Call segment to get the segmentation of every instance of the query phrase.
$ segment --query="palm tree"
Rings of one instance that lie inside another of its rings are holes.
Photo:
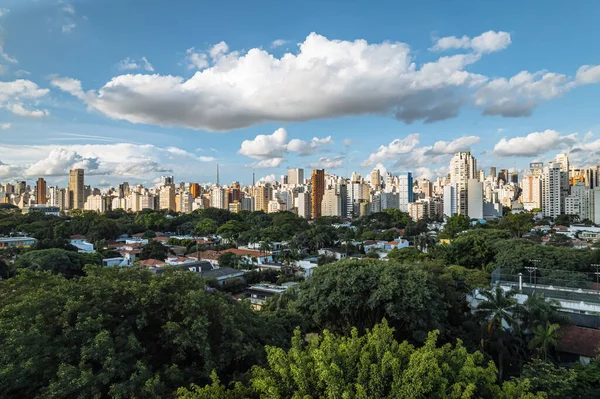
[[[548,323],[557,323],[561,325],[569,323],[568,317],[559,312],[560,304],[555,300],[548,299],[542,294],[534,294],[529,296],[522,309],[522,318],[525,329],[531,332],[535,331],[536,327],[540,326],[544,326]]]
[[[506,343],[510,340],[510,336],[513,330],[519,327],[515,317],[521,308],[515,298],[516,291],[512,290],[507,292],[504,291],[501,286],[498,285],[491,290],[480,290],[479,293],[484,299],[477,307],[477,313],[483,317],[485,327],[486,327],[488,338],[487,342],[495,346],[498,358],[499,381],[503,380],[504,356],[507,351]]]
[[[260,242],[260,250],[265,256],[272,248],[271,242],[267,239],[266,239]]]
[[[551,347],[556,347],[558,343],[558,332],[561,325],[554,323],[546,322],[546,324],[537,326],[534,332],[534,336],[530,342],[528,346],[530,350],[537,350],[543,355],[543,359],[546,363],[548,355],[548,352]]]

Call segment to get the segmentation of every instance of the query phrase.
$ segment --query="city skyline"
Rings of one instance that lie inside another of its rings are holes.
[[[405,7],[389,2],[377,8],[347,2],[342,13],[335,2],[318,2],[322,13],[316,18],[309,2],[298,8],[268,2],[232,7],[214,4],[210,7],[182,0],[177,8],[158,2],[140,9],[135,1],[94,1],[44,2],[6,0],[0,10],[0,182],[45,179],[48,186],[67,185],[69,169],[85,168],[86,183],[99,187],[113,186],[123,181],[151,186],[163,175],[175,175],[181,181],[214,183],[218,163],[222,182],[238,181],[249,186],[253,177],[277,179],[290,168],[323,169],[347,178],[353,170],[366,177],[374,168],[431,179],[449,174],[451,160],[455,152],[470,151],[477,159],[479,170],[494,167],[527,172],[530,162],[553,160],[558,153],[567,153],[573,164],[582,167],[596,165],[600,157],[600,124],[597,119],[600,73],[600,46],[594,39],[600,32],[594,21],[599,16],[600,6],[591,1],[581,9],[539,8],[533,1],[520,9],[519,19],[498,9],[511,10],[519,3],[510,1],[493,6],[461,2],[435,2],[435,7],[416,4]],[[464,16],[448,19],[448,7],[464,6]],[[194,20],[209,11],[228,19],[224,26],[218,18],[203,18],[203,24]],[[554,21],[552,28],[531,22],[541,17]],[[283,22],[293,11],[295,24]],[[171,29],[165,21],[177,21],[177,29]],[[228,81],[236,90],[218,85]]]

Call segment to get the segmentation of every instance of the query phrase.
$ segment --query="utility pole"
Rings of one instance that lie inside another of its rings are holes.
[[[536,274],[534,275],[535,272],[537,272],[538,268],[537,266],[540,261],[539,259],[533,259],[529,261],[534,265],[532,266],[525,267],[528,271],[530,275],[530,283],[531,285],[532,275],[534,276],[534,292],[537,284],[537,276]]]

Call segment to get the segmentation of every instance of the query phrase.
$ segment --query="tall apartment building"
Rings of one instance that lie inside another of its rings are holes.
[[[71,169],[69,174],[68,193],[68,209],[84,209],[85,200],[84,185],[84,169]]]
[[[227,193],[225,189],[221,187],[216,186],[211,188],[210,199],[210,207],[220,209],[228,209],[227,197]]]
[[[491,175],[492,179],[496,179],[497,177],[497,168],[495,167],[490,167],[490,177]]]
[[[37,181],[36,188],[36,203],[40,205],[46,205],[47,201],[47,186],[46,182],[43,178],[39,177]]]
[[[262,211],[266,213],[268,212],[268,205],[273,196],[273,188],[269,183],[264,185],[257,186],[254,188],[255,208],[256,211]]]
[[[105,198],[100,195],[90,195],[92,196],[88,196],[84,205],[84,209],[88,211],[93,211],[102,213],[106,211],[106,203]]]
[[[311,219],[311,193],[307,192],[299,192],[295,200],[295,208],[296,206],[298,216],[302,217],[306,219]]]
[[[379,169],[375,168],[371,173],[371,187],[375,190],[379,189],[381,185],[381,175]]]
[[[318,170],[313,170],[311,177],[311,194],[312,218],[315,219],[322,215],[321,210],[322,202],[325,189],[325,171],[322,169]]]
[[[522,192],[521,201],[525,209],[530,210],[539,208],[542,209],[542,177],[534,175],[527,175],[524,176],[521,184],[522,188]]]
[[[176,195],[175,199],[176,211],[183,213],[188,213],[192,212],[192,205],[194,198],[191,193],[186,191],[187,192],[181,192]]]
[[[468,215],[468,180],[477,178],[476,172],[477,170],[475,158],[471,154],[470,152],[460,152],[455,154],[450,163],[450,181],[452,184],[456,184],[458,201],[458,214]]]
[[[300,168],[291,168],[287,170],[287,184],[292,185],[300,185],[304,184],[304,169]]]
[[[468,214],[469,218],[478,220],[483,219],[483,184],[477,178],[473,178],[468,180],[468,188],[467,192],[468,202]]]
[[[198,198],[202,195],[202,191],[201,186],[197,183],[191,183],[190,186],[190,193],[193,197],[194,198]]]
[[[322,200],[321,207],[321,216],[342,216],[342,198],[338,193],[336,189],[327,189],[324,193]]]
[[[51,186],[48,190],[49,194],[47,204],[48,205],[57,207],[61,210],[67,209],[67,190],[55,186]]]
[[[585,183],[581,182],[571,188],[571,194],[565,198],[565,214],[570,215],[577,215],[581,221],[586,219],[593,220],[594,218],[594,204],[595,200],[594,195],[594,190],[587,189]]]
[[[561,164],[556,162],[551,162],[543,168],[542,181],[542,209],[544,217],[551,217],[555,218],[561,214]]]
[[[399,175],[399,183],[398,187],[399,201],[399,209],[404,212],[408,212],[408,204],[414,202],[413,183],[413,178],[411,172],[401,172]]]
[[[458,188],[457,184],[451,184],[444,185],[443,194],[443,214],[448,217],[454,215],[458,213]]]
[[[563,153],[556,156],[556,163],[560,164],[560,213],[563,214],[565,213],[565,201],[566,197],[570,194],[570,187],[569,172],[570,168],[569,161],[567,154]]]
[[[175,189],[172,184],[161,187],[159,195],[159,209],[163,210],[176,211],[175,196]]]

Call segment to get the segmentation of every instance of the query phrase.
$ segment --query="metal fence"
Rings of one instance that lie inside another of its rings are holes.
[[[551,298],[585,302],[599,304],[600,302],[600,285],[596,283],[598,276],[593,272],[586,273],[552,269],[530,268],[517,269],[515,268],[497,268],[492,272],[491,279],[492,285],[501,284],[519,289],[521,280],[521,290],[525,294],[539,293]]]

